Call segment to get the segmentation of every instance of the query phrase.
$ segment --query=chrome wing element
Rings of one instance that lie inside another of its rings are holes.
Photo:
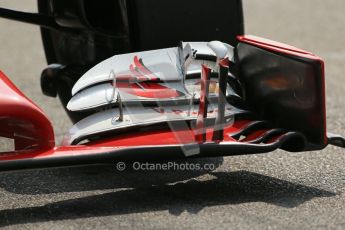
[[[178,48],[173,48],[120,55],[115,56],[102,62],[94,67],[81,77],[72,89],[73,96],[67,106],[70,111],[97,110],[103,107],[110,107],[117,106],[115,95],[120,94],[124,104],[131,104],[135,103],[152,104],[158,103],[163,104],[184,104],[189,102],[193,96],[196,102],[198,101],[200,96],[201,72],[201,65],[207,65],[214,71],[218,69],[216,52],[211,49],[216,49],[208,45],[217,44],[215,45],[223,44],[222,48],[229,47],[229,52],[224,52],[223,56],[233,55],[232,48],[226,44],[218,42],[192,42],[190,43],[182,43],[183,48],[181,52],[177,52]],[[218,96],[218,79],[217,74],[213,74],[210,83],[210,98]],[[239,97],[236,93],[229,85],[226,90],[226,95],[230,96]],[[229,73],[229,78],[233,79],[236,78]],[[186,75],[183,74],[185,67],[187,71]]]
[[[236,78],[229,73],[229,55],[233,55],[233,51],[230,46],[219,42],[192,42],[190,43],[182,43],[183,49],[179,53],[177,48],[173,48],[143,52],[115,56],[100,63],[90,70],[77,82],[72,91],[73,96],[67,106],[70,111],[77,111],[94,110],[94,113],[74,125],[64,139],[63,145],[77,144],[84,140],[107,135],[124,129],[168,123],[188,122],[196,124],[197,140],[202,142],[205,138],[205,128],[207,123],[212,120],[216,121],[217,130],[213,133],[214,139],[222,139],[222,126],[226,123],[233,121],[235,114],[248,112],[228,104],[227,96],[239,97],[227,81]],[[188,66],[180,62],[182,54],[182,61],[188,62]],[[182,67],[186,69],[187,73],[183,75]],[[105,78],[107,71],[109,75]]]
[[[110,109],[95,113],[85,118],[74,125],[65,136],[63,141],[63,145],[77,144],[82,141],[91,137],[105,135],[113,132],[120,131],[130,128],[138,128],[146,126],[163,124],[169,122],[189,122],[193,121],[195,122],[198,116],[199,106],[198,104],[194,104],[191,108],[189,105],[183,105],[164,107],[154,106],[156,107],[124,107],[122,111],[118,108]],[[225,110],[225,121],[228,123],[233,122],[234,116],[236,114],[246,113],[247,111],[236,108],[226,103]],[[217,104],[213,103],[208,105],[207,116],[210,122],[216,118],[218,111]],[[118,119],[122,116],[122,121]]]

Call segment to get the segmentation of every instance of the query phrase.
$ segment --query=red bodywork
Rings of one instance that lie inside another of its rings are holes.
[[[5,74],[0,71],[0,128],[1,126],[0,134],[1,136],[15,140],[15,149],[19,151],[32,148],[45,150],[55,148],[54,134],[52,126],[49,120],[44,114],[44,112],[29,99],[5,76]]]

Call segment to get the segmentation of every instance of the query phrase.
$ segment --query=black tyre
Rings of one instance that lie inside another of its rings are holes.
[[[235,45],[237,35],[243,34],[244,30],[243,21],[242,4],[241,0],[214,0],[210,1],[190,0],[171,0],[167,1],[147,0],[118,0],[96,1],[74,0],[38,0],[38,8],[40,13],[54,16],[60,25],[74,29],[76,31],[70,32],[41,29],[43,44],[48,64],[59,63],[68,67],[67,74],[61,73],[65,76],[58,77],[56,87],[60,99],[65,108],[70,96],[71,88],[76,80],[88,69],[97,63],[115,54],[177,46],[180,41],[199,41],[220,40]],[[67,111],[73,122],[78,121],[82,116]]]

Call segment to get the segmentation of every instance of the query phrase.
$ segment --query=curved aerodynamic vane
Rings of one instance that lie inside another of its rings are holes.
[[[124,75],[116,76],[116,85],[112,85],[117,88],[121,91],[137,96],[148,98],[173,98],[180,97],[186,95],[182,92],[177,90],[161,84],[162,82],[159,77],[158,77],[151,71],[145,66],[141,58],[138,58],[138,56],[134,56],[134,63],[129,66],[129,68],[131,75]]]

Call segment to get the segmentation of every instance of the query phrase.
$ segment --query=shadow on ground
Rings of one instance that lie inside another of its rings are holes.
[[[145,170],[135,171],[130,163],[126,163],[126,171],[121,172],[116,169],[116,164],[108,165],[96,165],[73,167],[57,169],[58,168],[27,171],[8,172],[0,174],[0,187],[9,192],[18,194],[31,195],[87,191],[111,189],[126,188],[132,188],[155,185],[160,185],[177,182],[197,177],[211,172],[211,170],[188,170],[184,171],[174,170],[143,171]],[[199,164],[202,168],[206,165],[212,165],[216,169],[223,164],[223,160],[222,156],[217,158],[195,159],[176,161],[169,161],[178,164],[190,163]]]
[[[43,180],[43,184],[34,181],[31,187],[43,186],[36,190],[37,194],[54,192],[81,191],[100,189],[123,188],[116,191],[73,199],[50,203],[43,206],[9,209],[0,211],[0,226],[60,220],[127,214],[167,210],[173,215],[179,215],[185,211],[196,214],[205,207],[232,204],[255,202],[264,202],[288,208],[292,208],[316,197],[327,197],[337,195],[327,191],[290,182],[246,171],[226,172],[208,172],[210,175],[207,180],[202,181],[194,179],[186,180],[185,172],[169,172],[168,179],[159,175],[132,171],[118,174],[111,172],[112,168],[102,167],[80,167],[72,169],[64,170],[59,169],[53,170],[42,170],[38,172],[33,171],[31,177],[38,173],[41,180],[46,176],[47,180]],[[34,194],[34,188],[28,189],[21,187],[18,192]],[[51,181],[54,172],[61,176],[66,175],[65,179],[61,178],[57,181]],[[44,186],[52,187],[55,182],[56,186],[45,191]],[[9,185],[3,184],[4,189],[11,190]],[[14,179],[21,174],[15,174]],[[168,183],[172,181],[179,181],[181,182]],[[174,174],[174,179],[169,178]],[[77,173],[71,176],[71,172]],[[10,173],[4,176],[10,177]],[[72,183],[78,181],[80,183]]]

